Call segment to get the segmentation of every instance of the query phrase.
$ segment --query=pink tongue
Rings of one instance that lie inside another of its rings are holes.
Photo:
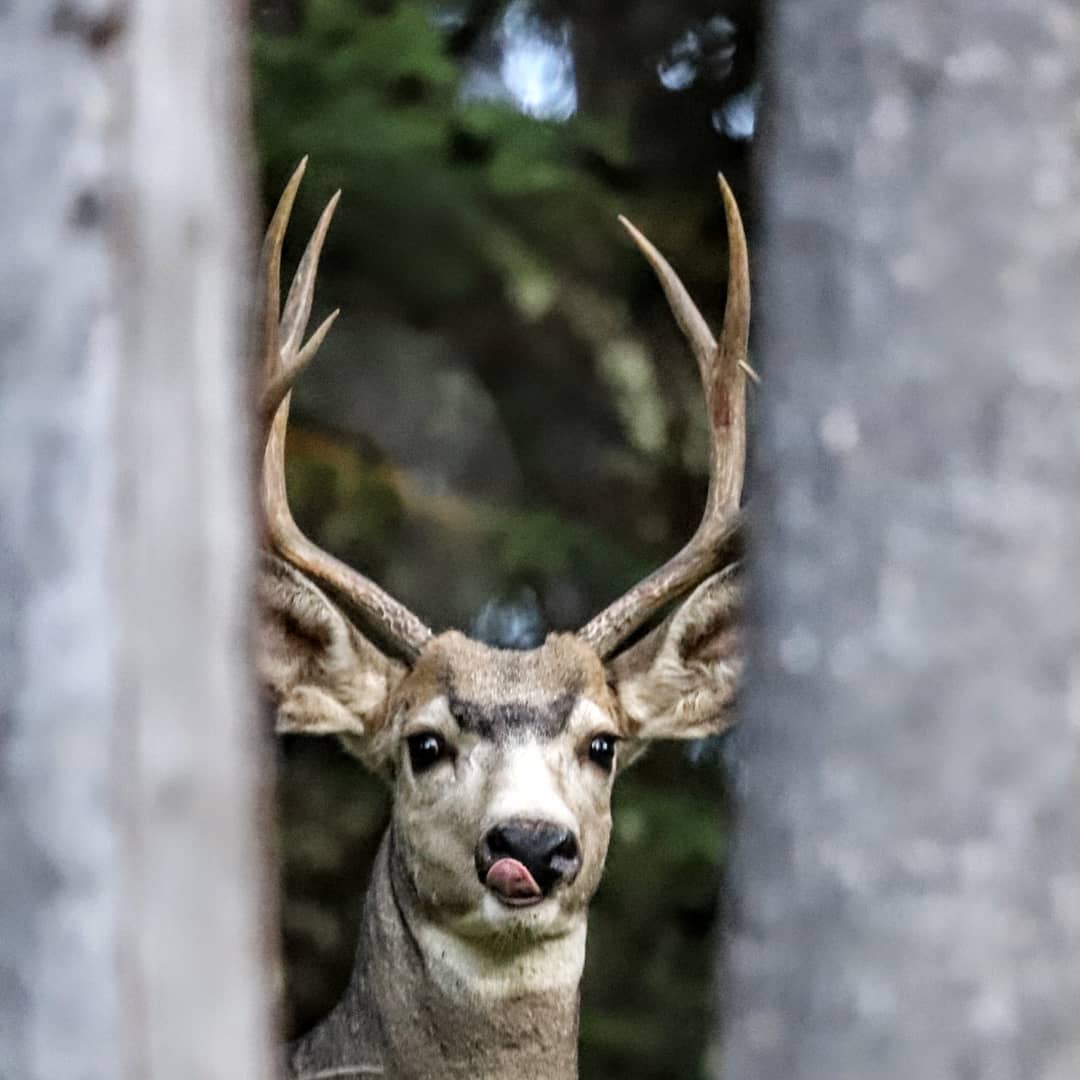
[[[541,890],[527,868],[520,861],[510,858],[501,858],[492,865],[487,874],[485,881],[487,886],[505,898],[518,900],[539,897]]]

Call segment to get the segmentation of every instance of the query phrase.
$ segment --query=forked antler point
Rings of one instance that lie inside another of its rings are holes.
[[[311,312],[320,255],[341,191],[329,200],[306,247],[289,290],[283,314],[280,305],[280,279],[282,246],[296,196],[308,162],[305,156],[291,176],[268,227],[261,260],[263,298],[262,343],[263,390],[258,401],[266,435],[263,459],[261,493],[267,540],[276,553],[313,578],[332,587],[354,605],[380,637],[407,659],[414,659],[433,633],[422,621],[373,582],[310,541],[297,526],[289,509],[284,468],[290,392],[296,379],[314,357],[338,315],[336,310],[322,322],[305,344],[301,345]]]

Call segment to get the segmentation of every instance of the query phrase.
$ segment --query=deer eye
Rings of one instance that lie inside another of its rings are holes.
[[[613,762],[617,737],[606,734],[600,734],[593,737],[589,743],[588,754],[590,760],[606,772],[611,770]]]
[[[406,740],[412,768],[414,774],[419,774],[429,769],[441,760],[447,755],[447,747],[445,739],[435,732],[426,731],[411,735]]]

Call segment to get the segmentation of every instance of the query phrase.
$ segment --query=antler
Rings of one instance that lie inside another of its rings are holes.
[[[298,267],[280,318],[280,279],[282,246],[296,194],[307,165],[306,156],[292,175],[268,227],[261,258],[262,314],[263,387],[259,409],[264,431],[268,428],[262,470],[261,497],[269,545],[285,560],[314,579],[329,585],[353,604],[382,638],[408,660],[415,659],[433,632],[410,611],[374,583],[313,543],[297,527],[288,505],[284,466],[285,444],[291,389],[297,377],[312,359],[339,313],[335,310],[302,345],[310,314],[320,252],[341,192],[335,193],[321,216]]]
[[[679,553],[592,619],[578,634],[604,659],[611,655],[626,638],[669,602],[691,589],[719,568],[740,521],[739,505],[744,473],[746,446],[745,415],[745,374],[752,371],[747,365],[750,306],[748,258],[741,216],[729,186],[722,175],[718,177],[724,203],[729,247],[728,291],[720,342],[715,340],[707,324],[673,269],[650,241],[625,218],[619,218],[658,277],[674,315],[695,356],[704,389],[711,429],[709,490],[704,514],[698,529]]]

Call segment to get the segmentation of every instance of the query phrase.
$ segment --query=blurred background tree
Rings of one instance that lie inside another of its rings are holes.
[[[321,543],[382,583],[436,628],[454,626],[522,645],[544,630],[575,627],[684,542],[700,515],[706,479],[706,422],[696,373],[652,277],[614,220],[625,212],[670,256],[715,327],[725,301],[723,222],[714,173],[725,171],[753,228],[747,167],[756,109],[757,2],[492,2],[432,4],[408,0],[267,0],[256,5],[255,97],[263,197],[269,209],[300,156],[313,159],[294,217],[292,258],[335,188],[345,191],[323,260],[317,304],[343,314],[294,396],[288,479],[297,517]],[[582,1020],[582,1076],[594,1078],[699,1077],[710,1015],[709,968],[725,834],[725,778],[710,748],[654,753],[619,781],[611,859],[591,920]],[[289,1028],[295,1035],[332,1006],[348,975],[366,874],[387,814],[383,789],[335,747],[319,740],[290,740],[283,748],[281,790]]]

